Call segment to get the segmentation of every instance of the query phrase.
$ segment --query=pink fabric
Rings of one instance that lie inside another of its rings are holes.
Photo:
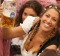
[[[6,40],[3,39],[3,31],[1,30],[3,30],[1,26],[0,28],[0,56],[10,56],[10,39]],[[0,18],[0,23],[1,21],[1,16]],[[2,3],[2,5],[3,5],[3,4]]]
[[[51,4],[55,4],[56,6],[57,2],[56,0],[38,0],[43,6],[44,7],[45,7]]]
[[[3,56],[3,39],[2,28],[0,28],[0,56]]]
[[[3,40],[3,36],[2,27],[0,27],[0,56],[10,56],[10,40]]]
[[[57,4],[56,0],[36,0],[41,4],[42,4],[43,7],[45,7],[51,4]],[[28,0],[16,0],[17,10],[17,16],[18,14],[18,13],[21,7],[25,2],[30,1]]]
[[[10,56],[10,40],[3,40],[3,56]]]
[[[16,4],[17,10],[17,16],[18,14],[18,13],[21,7],[24,3],[28,1],[29,0],[16,0]]]

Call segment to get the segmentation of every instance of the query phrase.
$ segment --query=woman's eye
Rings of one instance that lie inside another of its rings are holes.
[[[53,20],[53,21],[57,21],[54,17]]]
[[[27,15],[25,12],[24,15]]]
[[[49,17],[49,15],[46,15],[46,17]]]

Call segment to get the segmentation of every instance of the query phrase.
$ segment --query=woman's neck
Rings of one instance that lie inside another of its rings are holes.
[[[51,31],[49,32],[44,31],[41,29],[39,29],[38,32],[38,36],[40,36],[45,39],[49,37],[51,35]]]

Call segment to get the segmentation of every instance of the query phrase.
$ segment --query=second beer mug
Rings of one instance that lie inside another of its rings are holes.
[[[3,26],[7,28],[13,27],[14,25],[16,14],[16,5],[15,1],[11,0],[6,0],[5,2],[4,0],[3,6],[3,10],[1,23],[2,25]]]

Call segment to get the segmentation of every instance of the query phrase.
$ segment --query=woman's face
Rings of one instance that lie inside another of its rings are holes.
[[[59,16],[58,12],[54,9],[50,9],[44,13],[42,17],[41,15],[42,20],[41,18],[41,26],[40,24],[41,28],[42,29],[45,31],[52,31],[56,26],[57,28],[58,19],[59,21]]]
[[[31,8],[25,8],[22,15],[22,20],[24,21],[25,20],[27,16],[37,16],[36,12]]]

